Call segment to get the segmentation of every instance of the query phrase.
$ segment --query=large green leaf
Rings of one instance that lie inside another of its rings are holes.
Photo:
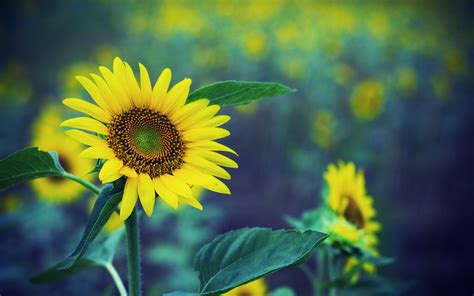
[[[113,185],[109,184],[104,186],[101,190],[94,206],[87,225],[79,242],[76,248],[71,255],[62,262],[58,268],[63,269],[69,268],[79,259],[83,256],[92,242],[97,236],[112,214],[121,200],[123,192],[123,182],[118,182]]]
[[[245,228],[222,234],[200,249],[195,258],[194,268],[200,272],[201,287],[200,294],[207,295],[223,293],[251,281],[286,267],[300,264],[309,258],[313,249],[326,238],[327,234],[310,230],[303,232],[292,230],[283,230],[273,231],[267,228]]]
[[[210,100],[211,104],[224,105],[235,105],[246,104],[262,98],[282,95],[288,93],[293,92],[296,90],[278,83],[268,82],[259,82],[237,81],[232,80],[228,81],[223,81],[204,86],[192,92],[186,102],[191,102],[201,98],[206,98]]]
[[[49,153],[50,152],[39,151],[37,147],[27,148],[16,152],[8,156],[0,161],[0,192],[20,183],[37,178],[53,176],[60,176],[65,172],[58,160],[57,154],[53,152]]]
[[[95,241],[84,255],[83,257],[78,260],[72,265],[65,269],[58,269],[62,264],[62,262],[53,266],[31,278],[32,283],[45,283],[62,279],[63,278],[76,273],[86,268],[105,266],[111,263],[116,252],[119,243],[124,234],[124,230],[122,229]]]

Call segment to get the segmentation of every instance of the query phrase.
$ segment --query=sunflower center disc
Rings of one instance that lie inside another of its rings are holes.
[[[348,221],[353,224],[358,228],[360,229],[364,227],[364,221],[362,213],[357,204],[352,197],[346,195],[342,196],[348,201],[348,203],[346,208],[343,213],[344,218]]]
[[[134,169],[139,173],[149,174],[153,178],[165,174],[170,174],[174,170],[180,168],[183,163],[183,159],[185,147],[184,143],[177,129],[166,116],[152,110],[144,108],[135,108],[114,117],[111,123],[108,127],[109,131],[109,135],[107,139],[109,145],[114,151],[116,156],[126,165]]]

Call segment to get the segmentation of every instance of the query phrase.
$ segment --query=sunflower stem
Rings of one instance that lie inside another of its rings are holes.
[[[78,183],[97,194],[99,194],[100,190],[100,188],[99,188],[93,184],[68,172],[62,172],[61,175],[63,177],[69,179]]]
[[[113,263],[107,263],[105,266],[105,267],[111,276],[119,292],[120,296],[127,296],[127,292],[123,283],[120,277],[120,276],[115,268],[112,264]]]
[[[129,218],[125,221],[127,237],[127,250],[128,272],[128,290],[130,296],[141,296],[141,281],[140,258],[139,231],[138,222],[138,214],[135,208]]]
[[[336,276],[335,271],[335,257],[334,257],[331,249],[328,249],[327,252],[328,265],[329,277],[329,281],[330,281],[334,280]],[[337,296],[337,291],[335,287],[333,286],[331,286],[329,290],[329,296]]]
[[[323,247],[322,249],[317,252],[317,271],[315,279],[314,288],[315,286],[314,292],[314,296],[318,296],[322,295],[323,290],[322,289],[322,284],[324,281],[324,271],[325,251]]]

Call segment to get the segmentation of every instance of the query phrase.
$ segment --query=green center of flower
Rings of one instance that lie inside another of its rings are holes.
[[[162,143],[161,136],[158,130],[152,127],[146,126],[139,126],[130,132],[131,141],[138,151],[146,155],[150,155],[154,154],[158,152],[162,149]]]
[[[342,198],[347,200],[347,205],[344,211],[343,210],[343,215],[346,220],[360,229],[364,227],[364,218],[362,213],[359,207],[355,201],[351,196],[347,195],[343,195],[343,197]]]
[[[165,174],[170,174],[176,169],[182,167],[185,149],[185,145],[178,130],[174,124],[169,120],[167,116],[155,111],[145,108],[135,108],[114,117],[108,128],[109,132],[107,139],[108,144],[115,154],[125,165],[134,169],[139,173],[149,174],[152,178]]]

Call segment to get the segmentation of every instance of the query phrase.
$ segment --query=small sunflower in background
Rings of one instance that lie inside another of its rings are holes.
[[[228,296],[263,296],[267,295],[267,286],[263,278],[261,278],[246,284],[238,287],[226,293],[225,293],[221,295]]]
[[[370,121],[376,119],[381,113],[383,111],[385,99],[384,96],[384,88],[383,84],[378,81],[374,80],[366,80],[356,86],[351,95],[350,100],[352,112],[357,119],[364,121]]]
[[[77,156],[83,148],[81,144],[66,136],[62,133],[58,127],[62,119],[59,106],[51,105],[44,108],[40,115],[33,125],[33,132],[32,145],[44,151],[54,151],[58,154],[58,158],[61,165],[65,170],[90,182],[93,176],[89,172],[94,168],[94,161],[87,159],[81,159]],[[74,201],[81,197],[86,189],[81,185],[73,181],[59,177],[47,177],[45,178],[35,179],[30,183],[33,189],[41,200],[56,203],[66,203]]]
[[[378,241],[376,233],[380,230],[381,226],[379,222],[374,220],[376,215],[376,211],[373,206],[373,199],[367,195],[365,185],[365,179],[362,171],[357,171],[353,162],[348,163],[340,162],[338,165],[330,164],[324,175],[327,188],[327,194],[325,200],[327,207],[335,214],[335,218],[326,222],[325,227],[328,231],[333,233],[330,241],[337,241],[350,246],[358,247],[363,251],[373,256],[379,256],[378,252],[376,248]],[[346,263],[344,270],[349,270],[356,265],[358,259],[354,257],[350,257]],[[368,263],[364,263],[363,268],[370,274],[375,270],[375,266]]]
[[[230,120],[230,115],[216,115],[221,106],[209,105],[209,99],[200,99],[186,104],[192,79],[186,78],[168,90],[171,80],[171,71],[167,68],[163,70],[153,87],[146,67],[140,64],[140,82],[137,81],[131,67],[119,58],[114,58],[113,70],[103,67],[98,67],[102,76],[91,74],[93,80],[80,76],[76,78],[88,92],[96,104],[75,98],[68,98],[63,101],[66,106],[91,116],[69,119],[60,124],[75,129],[65,132],[71,137],[84,144],[91,146],[80,153],[81,157],[106,160],[99,173],[99,179],[104,183],[112,182],[124,176],[127,178],[120,208],[120,217],[123,221],[130,216],[138,199],[147,215],[152,216],[155,202],[155,191],[162,200],[175,209],[182,202],[202,211],[202,205],[193,195],[190,186],[199,186],[212,191],[224,194],[230,194],[230,190],[219,178],[230,180],[230,175],[223,167],[238,168],[237,162],[215,151],[222,151],[237,154],[232,149],[215,141],[231,134],[220,126]]]

